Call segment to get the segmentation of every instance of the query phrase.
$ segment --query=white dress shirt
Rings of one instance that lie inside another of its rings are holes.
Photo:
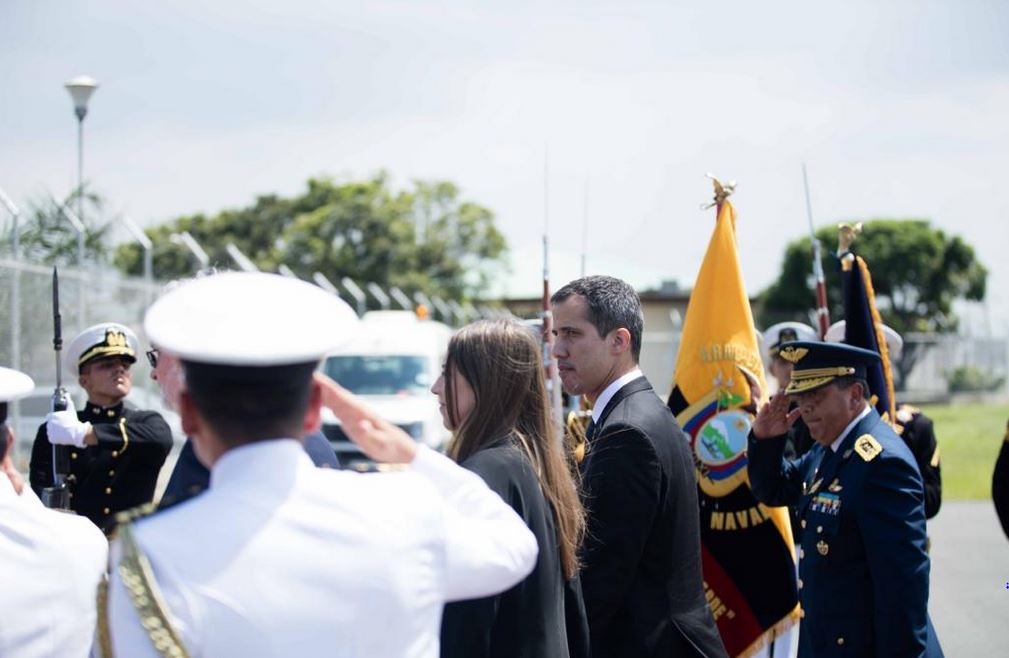
[[[401,472],[369,474],[314,468],[297,441],[284,439],[254,443],[227,451],[213,467],[208,492],[136,523],[135,538],[151,563],[176,627],[191,657],[229,657],[350,656],[364,658],[438,656],[441,612],[446,601],[487,596],[508,589],[531,572],[538,552],[535,539],[519,516],[476,476],[422,445],[412,466]],[[114,568],[109,601],[111,630],[116,656],[139,658],[157,655]],[[119,545],[113,544],[113,565],[118,563]]]
[[[638,378],[644,375],[638,366],[633,369],[612,382],[605,388],[594,403],[592,411],[592,421],[597,424],[600,417],[606,406],[615,394],[625,385]]]
[[[107,565],[108,544],[102,532],[87,518],[46,509],[27,483],[21,495],[17,495],[7,476],[0,471],[0,656],[14,658],[70,658],[87,656],[92,646],[96,619],[96,594]]]
[[[856,424],[869,414],[872,408],[867,402],[861,413],[857,416],[843,429],[839,435],[830,445],[831,450],[836,453],[840,445],[848,434],[854,427]]]

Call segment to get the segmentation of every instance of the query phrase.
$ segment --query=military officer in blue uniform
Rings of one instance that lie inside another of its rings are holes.
[[[927,553],[922,479],[909,448],[867,402],[866,368],[880,359],[877,353],[841,344],[794,342],[782,345],[778,354],[795,365],[787,388],[762,406],[749,437],[749,474],[754,494],[767,506],[797,505],[800,522],[800,598],[802,606],[799,658],[845,655],[866,658],[936,657],[943,656],[927,613],[930,561]],[[801,416],[817,444],[798,461],[782,458],[787,429]],[[799,403],[791,411],[790,400]]]

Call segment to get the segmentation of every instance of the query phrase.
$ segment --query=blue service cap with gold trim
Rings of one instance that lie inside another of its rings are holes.
[[[798,341],[781,344],[778,356],[793,364],[791,379],[785,390],[785,394],[794,394],[814,390],[827,384],[839,377],[850,376],[866,380],[868,367],[878,362],[881,358],[876,352],[840,343],[832,343],[805,341]]]
[[[89,327],[76,336],[69,344],[66,351],[66,366],[74,372],[79,372],[82,367],[97,359],[118,356],[126,357],[131,363],[136,361],[136,352],[138,348],[139,342],[134,332],[124,325],[113,322],[104,322]]]
[[[357,330],[358,318],[352,309],[338,297],[307,282],[274,274],[254,272],[229,272],[187,281],[166,293],[147,310],[144,327],[151,343],[176,355],[185,361],[211,365],[259,368],[317,362],[328,353],[353,337]]]

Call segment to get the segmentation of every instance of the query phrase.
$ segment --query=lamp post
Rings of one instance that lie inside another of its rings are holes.
[[[147,290],[146,298],[150,303],[150,297],[153,293],[153,245],[150,239],[139,227],[139,226],[128,217],[124,215],[119,218],[132,236],[141,246],[144,252],[144,260],[143,264],[144,274],[144,278]]]
[[[77,213],[79,217],[83,217],[83,121],[87,114],[87,103],[91,96],[98,86],[97,81],[88,76],[81,75],[74,78],[64,84],[73,101],[75,114],[78,120],[78,158]]]

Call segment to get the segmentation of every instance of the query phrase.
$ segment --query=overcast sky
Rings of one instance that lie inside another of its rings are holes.
[[[0,186],[19,203],[50,190],[65,194],[76,182],[75,119],[62,82],[82,73],[100,80],[86,122],[85,177],[121,211],[143,224],[164,222],[180,214],[248,205],[260,193],[298,194],[309,176],[364,177],[384,167],[401,185],[413,178],[446,178],[461,186],[464,196],[493,209],[512,249],[512,273],[499,289],[509,295],[533,294],[539,290],[544,212],[544,153],[547,149],[549,227],[554,287],[578,275],[587,189],[589,272],[620,275],[643,287],[669,277],[691,286],[713,225],[713,211],[698,210],[711,194],[705,171],[738,181],[739,243],[747,286],[755,293],[776,277],[785,243],[807,231],[800,164],[808,165],[816,224],[874,217],[923,217],[968,240],[989,270],[989,311],[998,334],[1009,328],[1009,201],[1003,189],[1009,167],[1009,3],[994,1],[702,2],[417,2],[301,0],[182,2],[3,0],[0,4]]]

